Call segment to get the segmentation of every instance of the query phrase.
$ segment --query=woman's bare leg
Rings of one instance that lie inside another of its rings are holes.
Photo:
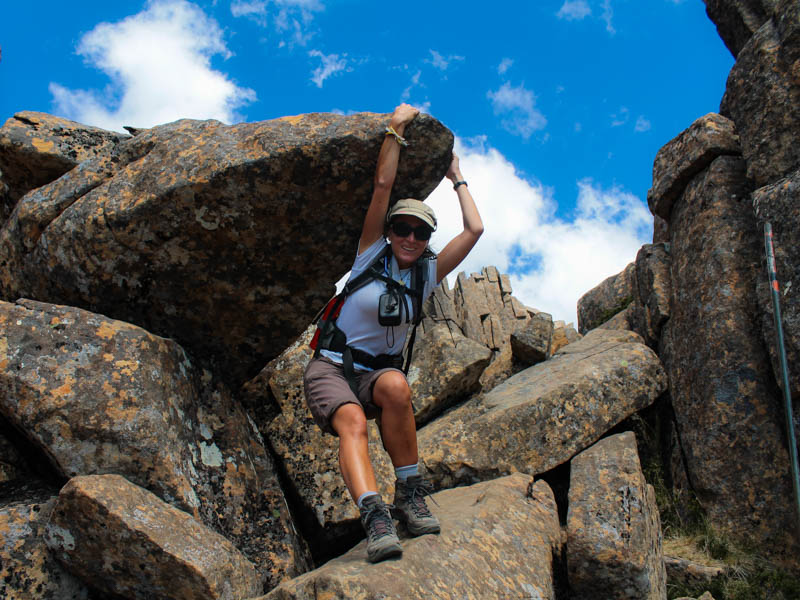
[[[368,442],[367,423],[363,409],[359,405],[352,403],[342,405],[336,410],[331,421],[332,426],[339,436],[339,464],[343,479],[355,503],[363,493],[369,491],[377,491],[377,483],[368,453]]]
[[[418,454],[416,430],[410,389],[404,375],[397,371],[388,371],[379,377],[376,381],[373,388],[373,402],[382,409],[380,421],[383,444],[389,455],[395,467],[411,465],[418,463]]]

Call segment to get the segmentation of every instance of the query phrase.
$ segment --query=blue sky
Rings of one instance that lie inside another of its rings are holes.
[[[511,274],[516,295],[526,304],[568,321],[575,321],[575,305],[580,295],[633,260],[638,247],[652,238],[652,219],[645,207],[654,157],[659,148],[700,116],[717,110],[733,58],[720,40],[701,0],[532,0],[525,2],[409,2],[394,4],[356,0],[168,0],[5,3],[0,30],[0,119],[22,110],[44,111],[113,130],[125,125],[146,127],[184,117],[215,118],[230,123],[261,120],[308,112],[388,112],[406,100],[438,118],[455,133],[463,171],[484,218],[487,232],[462,267],[470,273],[489,263]],[[442,224],[432,243],[440,245],[461,225],[454,194],[446,182],[430,196]]]

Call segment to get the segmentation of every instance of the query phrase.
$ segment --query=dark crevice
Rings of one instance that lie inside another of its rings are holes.
[[[22,433],[8,420],[0,414],[0,437],[4,437],[18,453],[22,463],[20,467],[30,475],[31,479],[41,480],[56,489],[60,489],[69,480],[58,471],[45,451]]]

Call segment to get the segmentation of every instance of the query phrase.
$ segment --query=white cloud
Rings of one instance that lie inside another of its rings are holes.
[[[421,70],[417,70],[411,79],[409,86],[405,88],[401,95],[401,99],[406,102],[411,96],[412,89],[420,84]]]
[[[431,59],[425,59],[424,62],[428,63],[440,70],[443,71],[447,70],[451,62],[464,60],[464,56],[454,55],[450,55],[445,58],[445,57],[435,50],[430,49]]]
[[[505,74],[510,68],[513,64],[513,59],[507,58],[503,58],[497,69],[498,73],[501,75]]]
[[[576,323],[576,305],[580,297],[607,277],[619,272],[634,259],[639,248],[652,238],[652,218],[643,201],[616,187],[605,189],[589,180],[579,181],[576,211],[571,221],[556,217],[552,191],[538,182],[523,178],[509,161],[495,149],[487,146],[485,137],[471,143],[457,138],[455,149],[460,158],[461,169],[479,208],[485,227],[485,233],[457,271],[476,272],[486,265],[495,265],[501,272],[510,273],[515,296],[528,306],[551,313],[554,318]],[[440,250],[461,228],[460,209],[450,181],[445,179],[430,197],[429,202],[437,213],[439,227],[432,240],[433,247]],[[449,278],[452,283],[457,273],[453,273]]]
[[[643,116],[640,115],[637,119],[634,128],[634,132],[645,132],[651,130],[651,122]]]
[[[613,10],[611,6],[611,0],[603,0],[602,9],[603,7],[603,12],[601,16],[602,20],[606,23],[606,30],[613,36],[616,32],[612,22],[613,14]]]
[[[591,14],[591,9],[586,0],[565,0],[564,3],[556,14],[557,17],[561,19],[572,20],[582,20]]]
[[[628,122],[630,116],[630,112],[628,108],[622,105],[617,113],[611,114],[611,127],[618,127],[624,125]]]
[[[322,64],[313,71],[311,79],[317,86],[318,88],[322,87],[325,80],[336,73],[347,69],[347,62],[344,57],[340,58],[338,54],[334,54],[326,55],[318,50],[313,50],[309,52],[309,56],[320,58]]]
[[[74,120],[108,129],[121,131],[123,125],[148,127],[182,118],[217,119],[227,123],[239,120],[235,110],[256,98],[251,89],[239,87],[224,74],[210,68],[210,58],[215,55],[230,56],[220,27],[197,6],[184,0],[151,0],[143,11],[116,23],[101,23],[81,38],[77,50],[90,65],[100,69],[110,77],[112,83],[101,93],[95,90],[72,90],[54,82],[49,85],[56,112]]]
[[[535,131],[543,129],[546,125],[547,121],[543,114],[535,107],[536,96],[521,84],[517,87],[512,87],[507,81],[496,91],[488,91],[487,96],[492,102],[495,115],[502,115],[506,116],[501,122],[504,128],[513,134],[528,139]]]
[[[323,4],[317,0],[234,0],[231,4],[231,14],[235,17],[245,17],[255,22],[262,27],[267,27],[271,15],[275,30],[280,34],[289,34],[289,44],[305,46],[314,34],[307,30],[313,20],[313,13],[324,10]],[[285,45],[286,41],[282,40],[279,45]]]

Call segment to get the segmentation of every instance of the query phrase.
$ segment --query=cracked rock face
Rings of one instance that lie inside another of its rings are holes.
[[[661,529],[654,488],[645,481],[640,465],[634,432],[626,432],[604,438],[572,459],[570,466],[569,512],[567,519],[567,558],[570,586],[576,600],[612,597],[622,600],[666,600],[666,575],[661,545]]]
[[[82,307],[142,326],[149,331],[177,340],[192,356],[230,382],[245,382],[301,332],[331,293],[333,285],[351,263],[363,216],[371,195],[374,169],[388,116],[366,113],[346,117],[329,114],[315,114],[230,126],[218,122],[184,120],[150,129],[113,147],[111,151],[84,161],[60,178],[24,195],[0,233],[0,296],[11,301],[23,297]],[[421,114],[406,130],[410,146],[402,152],[394,196],[424,198],[436,187],[450,163],[453,135],[431,117]]]
[[[362,542],[342,557],[330,561],[321,567],[283,584],[261,600],[309,600],[323,598],[346,598],[356,600],[379,598],[426,598],[443,600],[454,598],[537,598],[543,600],[555,600],[554,580],[555,562],[561,551],[561,538],[556,506],[552,491],[544,481],[533,482],[530,476],[517,473],[494,481],[438,492],[429,504],[442,523],[442,533],[402,540],[403,559],[371,564],[366,561],[366,543]]]

